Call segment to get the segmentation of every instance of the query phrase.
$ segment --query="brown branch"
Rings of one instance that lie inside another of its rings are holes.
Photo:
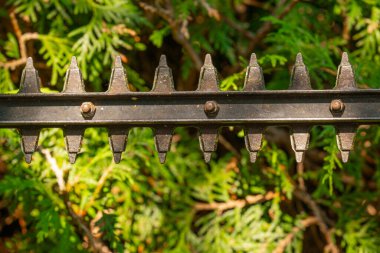
[[[302,162],[298,163],[297,163],[296,167],[297,171],[297,176],[298,182],[300,189],[304,190],[305,192],[306,188],[304,178],[303,179],[304,173],[304,163]]]
[[[232,20],[224,16],[222,18],[224,22],[228,24],[231,27],[236,30],[240,33],[247,38],[251,40],[253,40],[255,39],[255,35],[251,32],[247,30],[243,27]]]
[[[0,62],[0,67],[2,67],[6,69],[10,69],[12,70],[21,65],[23,65],[25,64],[27,60],[26,43],[26,42],[31,40],[35,40],[39,39],[39,34],[37,33],[25,33],[24,35],[23,33],[18,41],[20,46],[20,50],[21,58],[19,59],[9,61],[5,62]]]
[[[312,198],[309,193],[299,188],[296,188],[293,193],[296,197],[306,204],[312,211],[318,221],[317,223],[320,230],[324,235],[326,240],[327,244],[325,247],[325,252],[337,253],[341,252],[340,251],[333,241],[331,231],[328,227],[325,221],[327,218],[326,216],[317,204]]]
[[[267,21],[258,29],[253,39],[251,39],[250,43],[248,46],[247,55],[251,53],[255,48],[266,36],[271,30],[273,27],[273,25],[271,21]],[[299,1],[300,0],[291,0],[289,4],[278,14],[274,14],[274,17],[278,19],[283,19],[295,6]],[[282,9],[283,5],[283,1],[280,1],[278,5],[276,6],[274,12],[272,13],[276,13],[279,9]]]
[[[10,10],[9,13],[10,20],[16,36],[18,40],[19,44],[21,58],[26,58],[26,47],[24,43],[22,43],[23,41],[22,36],[22,32],[17,19],[16,16],[16,14],[14,10]]]
[[[212,211],[214,210],[218,212],[218,213],[222,213],[224,211],[235,208],[242,208],[248,205],[252,205],[258,203],[270,200],[280,195],[277,193],[273,192],[269,192],[264,195],[261,194],[257,195],[250,195],[246,197],[245,198],[245,199],[236,200],[232,200],[225,202],[217,203],[219,202],[207,203],[196,203],[192,209],[196,211],[194,212],[205,211]]]
[[[241,155],[237,149],[226,139],[225,138],[223,135],[219,134],[218,139],[219,143],[227,150],[234,154],[237,158],[238,159],[240,160],[241,159]]]
[[[71,202],[69,199],[69,195],[65,188],[65,182],[63,176],[62,169],[58,167],[56,160],[51,154],[48,149],[40,149],[40,151],[45,157],[48,163],[56,176],[59,187],[60,192],[59,193],[62,197],[65,206],[69,214],[73,221],[88,239],[90,245],[94,252],[99,253],[110,253],[111,251],[104,243],[101,239],[95,238],[91,232],[88,226],[74,210],[73,210]]]
[[[308,227],[318,223],[318,219],[315,217],[308,217],[301,221],[301,226],[296,226],[292,228],[291,232],[287,234],[285,238],[279,242],[277,247],[276,248],[273,252],[274,253],[281,253],[285,252],[286,248],[292,241],[295,236],[298,232],[307,228]]]
[[[157,5],[153,6],[146,3],[139,1],[139,5],[144,11],[156,14],[166,21],[167,21],[172,31],[173,38],[177,43],[181,45],[190,58],[194,64],[194,67],[198,70],[200,70],[203,64],[201,59],[191,44],[186,35],[183,31],[188,28],[184,29],[183,22],[180,22],[174,18],[174,14],[173,13],[158,6]]]
[[[94,237],[88,226],[81,218],[81,217],[76,214],[72,207],[72,205],[69,199],[68,194],[66,191],[63,195],[64,203],[73,221],[81,230],[88,239],[92,249],[97,253],[108,253],[112,252],[104,243],[101,239],[97,238]]]
[[[39,37],[38,33],[27,33],[23,34],[18,22],[15,11],[10,9],[9,14],[10,20],[18,42],[20,54],[20,59],[13,60],[5,62],[0,62],[0,67],[2,67],[6,69],[10,69],[12,70],[21,65],[25,65],[27,58],[27,54],[26,43],[31,40],[35,40],[39,38]]]
[[[53,158],[49,150],[47,149],[40,149],[41,152],[45,157],[50,166],[54,173],[56,177],[59,189],[59,192],[60,194],[64,192],[66,188],[65,187],[65,182],[63,176],[63,172],[59,167],[57,163],[55,158]]]

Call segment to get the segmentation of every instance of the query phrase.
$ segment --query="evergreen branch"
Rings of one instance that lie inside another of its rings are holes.
[[[101,190],[105,183],[108,176],[111,172],[114,167],[114,164],[112,164],[106,169],[105,169],[100,178],[92,195],[91,194],[91,199],[89,200],[83,209],[83,210],[87,210],[93,205]],[[84,214],[86,212],[79,212]]]
[[[286,248],[292,241],[296,234],[302,230],[304,230],[308,227],[318,223],[318,219],[315,217],[307,217],[301,221],[301,225],[300,226],[296,226],[292,228],[291,232],[287,234],[285,238],[279,242],[277,247],[276,248],[273,252],[274,253],[281,253],[285,252]]]
[[[271,30],[273,27],[273,25],[271,21],[266,21],[257,31],[257,32],[251,40],[247,50],[247,55],[251,53],[255,48],[266,36]],[[284,9],[278,14],[273,16],[278,19],[283,19],[295,6],[299,1],[300,0],[291,0],[289,4],[284,8],[283,8],[284,2],[285,1],[279,1],[273,12],[273,14],[274,14],[279,11],[279,9]]]
[[[270,191],[265,194],[266,195],[261,194],[257,195],[249,195],[247,196],[243,199],[235,200],[231,200],[226,202],[216,203],[218,202],[208,203],[196,203],[193,208],[194,212],[207,211],[211,211],[215,210],[219,213],[221,213],[227,210],[237,208],[242,208],[246,206],[255,204],[273,199],[279,196],[279,193],[275,193],[275,192]]]

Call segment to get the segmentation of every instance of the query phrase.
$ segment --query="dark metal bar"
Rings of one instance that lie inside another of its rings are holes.
[[[116,125],[151,126],[164,124],[185,125],[214,124],[223,125],[239,125],[260,123],[271,124],[283,124],[308,123],[313,125],[318,124],[330,124],[346,122],[367,124],[380,122],[380,90],[358,90],[354,91],[332,90],[303,90],[283,90],[281,91],[226,92],[173,92],[169,93],[137,92],[113,95],[101,93],[67,94],[30,94],[0,95],[0,127],[40,126],[61,127],[68,125],[105,126]],[[83,116],[81,112],[81,106],[83,102],[91,102],[97,108],[94,116],[90,119]],[[211,117],[205,113],[204,106],[207,101],[215,101],[219,107],[218,113]],[[344,103],[344,112],[335,114],[331,110],[330,105],[333,100],[339,100]]]

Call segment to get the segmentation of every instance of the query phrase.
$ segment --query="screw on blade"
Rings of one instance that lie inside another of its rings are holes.
[[[35,151],[37,148],[40,130],[35,128],[32,128],[24,127],[18,130],[21,135],[21,146],[25,156],[25,160],[28,164],[31,162],[32,156]]]
[[[76,57],[72,57],[70,66],[66,73],[65,81],[63,91],[65,93],[81,93],[85,92],[85,89],[81,72],[78,66],[77,62]]]
[[[296,62],[294,66],[293,67],[291,75],[291,83],[289,89],[292,90],[308,90],[312,89],[311,87],[309,74],[307,69],[303,61],[302,54],[298,53],[296,57]]]
[[[69,159],[70,163],[75,163],[77,155],[80,151],[83,135],[84,130],[80,127],[67,127],[64,129],[64,133],[67,151],[68,151]]]
[[[350,152],[353,148],[353,144],[355,137],[357,129],[357,127],[355,126],[350,126],[344,125],[346,126],[336,126],[336,136],[338,147],[341,153],[342,159],[344,163],[348,162]]]
[[[209,163],[211,159],[212,152],[216,151],[217,147],[218,133],[218,128],[204,127],[206,128],[200,128],[199,131],[199,135],[200,147],[203,153],[205,162]]]
[[[212,62],[211,55],[207,54],[205,58],[204,64],[201,69],[200,74],[198,87],[197,91],[217,91],[219,90],[218,86],[219,84],[218,75],[217,71]]]
[[[111,149],[112,150],[115,163],[120,163],[122,154],[125,151],[126,147],[129,129],[121,128],[109,128],[108,132],[109,136],[109,141]]]
[[[263,73],[262,68],[258,65],[256,54],[252,53],[254,54],[251,54],[249,65],[246,69],[246,73],[244,85],[243,89],[244,91],[265,90],[265,85]]]
[[[354,75],[354,71],[349,61],[348,55],[345,51],[342,55],[342,57],[341,62],[338,68],[336,83],[334,89],[343,90],[350,90],[355,89],[357,88]]]
[[[261,148],[262,143],[263,133],[262,135],[264,129],[259,127],[251,127],[249,128],[245,128],[244,130],[245,144],[248,151],[249,151],[251,163],[255,163],[256,159],[257,159],[257,155]]]
[[[166,127],[157,127],[155,130],[155,138],[154,136],[155,141],[155,145],[158,152],[159,158],[161,163],[164,163],[166,159],[166,155],[167,153],[170,149],[172,138],[173,133],[173,129],[174,128],[165,126]]]
[[[157,92],[168,92],[175,91],[174,87],[174,83],[171,69],[168,67],[165,55],[161,55],[159,63],[159,65],[156,69],[155,74],[152,91]]]
[[[38,75],[38,71],[34,68],[33,64],[33,60],[30,56],[27,60],[26,65],[22,73],[21,81],[20,86],[19,93],[40,93],[40,79]]]
[[[305,152],[308,148],[310,138],[309,127],[305,126],[296,126],[292,129],[293,131],[291,135],[290,134],[291,144],[292,148],[295,153],[297,163],[299,163],[303,162],[304,158],[304,154]]]
[[[128,79],[126,74],[122,65],[121,57],[120,56],[116,56],[110,79],[110,83],[107,92],[111,94],[123,93],[124,92],[129,92],[128,85]]]

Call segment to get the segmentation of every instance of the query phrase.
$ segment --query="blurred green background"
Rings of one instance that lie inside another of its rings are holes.
[[[31,166],[24,162],[17,130],[0,129],[0,252],[224,252],[353,252],[357,253],[380,252],[380,132],[377,126],[360,126],[355,141],[355,148],[347,164],[341,164],[333,126],[315,126],[311,132],[311,143],[303,164],[297,166],[290,145],[288,128],[271,128],[267,130],[257,162],[252,165],[244,145],[242,129],[222,128],[217,152],[209,165],[204,163],[195,129],[177,128],[166,164],[161,165],[155,152],[152,129],[132,129],[129,134],[127,149],[120,164],[113,163],[106,129],[86,129],[81,151],[74,165],[69,164],[61,129],[44,129],[40,134],[39,151],[34,154]],[[302,52],[314,89],[328,89],[333,88],[342,51],[348,51],[359,88],[380,88],[380,4],[378,0],[268,0],[146,0],[142,1],[122,0],[0,0],[0,93],[16,93],[27,56],[32,56],[41,78],[44,92],[56,92],[62,89],[65,74],[72,56],[76,55],[88,91],[106,91],[114,57],[119,54],[127,71],[130,89],[138,91],[150,90],[160,55],[166,53],[178,90],[195,90],[205,53],[210,53],[221,75],[221,90],[239,90],[242,86],[249,55],[255,51],[263,68],[267,89],[287,89],[296,54]]]

